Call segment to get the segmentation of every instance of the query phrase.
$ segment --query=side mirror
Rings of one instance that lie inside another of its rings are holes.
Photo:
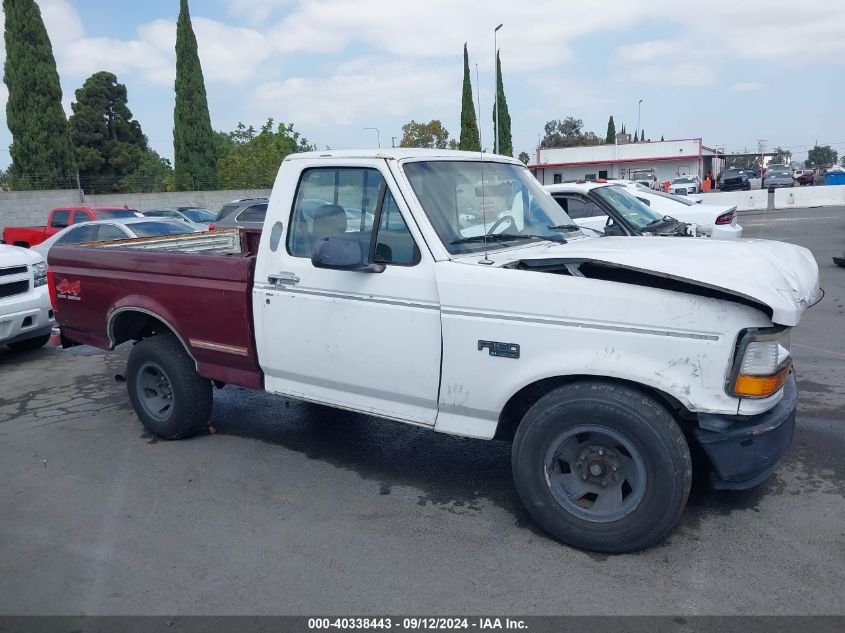
[[[311,260],[314,267],[328,269],[369,273],[382,273],[386,268],[384,264],[368,263],[369,245],[356,238],[340,236],[321,238],[314,247]]]

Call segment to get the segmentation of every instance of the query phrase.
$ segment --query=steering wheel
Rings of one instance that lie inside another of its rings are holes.
[[[498,227],[508,221],[510,225],[508,228],[516,227],[516,221],[514,217],[510,215],[504,215],[496,220],[487,232],[486,235],[493,235]]]

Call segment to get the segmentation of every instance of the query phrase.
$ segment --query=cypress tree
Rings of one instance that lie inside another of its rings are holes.
[[[203,74],[197,48],[197,41],[192,28],[188,4],[188,0],[180,0],[181,8],[177,24],[174,135],[175,178],[177,190],[185,190],[204,188],[213,189],[217,187],[217,162]]]
[[[498,144],[497,148],[500,155],[512,156],[513,152],[511,129],[511,119],[509,113],[505,94],[504,92],[499,53],[497,50],[496,61],[497,87],[496,96],[496,102],[498,109],[498,130],[496,124],[496,108],[493,112],[494,134],[498,135]]]
[[[459,145],[459,149],[470,151],[481,151],[481,146],[474,104],[473,99],[467,47],[465,42],[464,49],[464,70],[461,119],[461,129]]]
[[[644,130],[641,129],[641,134],[640,141],[643,141],[644,143],[645,139]]]
[[[9,93],[6,109],[8,127],[14,137],[10,150],[12,164],[9,170],[14,186],[21,189],[65,187],[75,186],[75,163],[68,130],[67,120],[61,103],[62,93],[52,48],[38,5],[32,0],[4,0],[6,57],[3,77]]]
[[[615,143],[616,137],[616,132],[614,119],[612,115],[611,115],[608,122],[605,142],[608,144],[612,144]],[[624,133],[624,126],[623,131]]]
[[[69,120],[70,131],[78,162],[80,180],[84,191],[94,194],[121,190],[121,180],[137,170],[149,153],[147,138],[143,133],[139,122],[135,120],[127,104],[128,100],[126,85],[118,83],[116,75],[101,70],[88,78],[80,89],[76,90],[76,100],[71,106],[74,113]]]

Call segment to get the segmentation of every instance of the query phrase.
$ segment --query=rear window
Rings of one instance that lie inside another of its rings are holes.
[[[131,231],[139,237],[149,237],[194,232],[190,226],[181,222],[152,222],[145,222],[133,223],[127,226]]]
[[[113,210],[103,210],[94,212],[97,219],[103,219],[126,218],[138,217],[140,215],[138,211],[134,209],[117,209]]]
[[[215,214],[205,209],[193,208],[191,209],[182,209],[181,212],[193,222],[204,223],[210,223],[215,221]]]
[[[69,225],[70,215],[70,211],[66,210],[60,211],[54,211],[51,221],[50,227],[54,228],[65,228]]]
[[[268,204],[264,203],[250,206],[246,209],[238,216],[237,221],[242,222],[264,222],[266,215]]]
[[[240,203],[232,204],[224,205],[218,213],[215,219],[215,222],[219,222],[229,216],[234,212],[241,207]]]

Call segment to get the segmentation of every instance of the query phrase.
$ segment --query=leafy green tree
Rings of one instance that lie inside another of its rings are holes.
[[[775,150],[770,162],[777,164],[782,164],[789,165],[791,161],[792,153],[778,146]]]
[[[616,137],[616,131],[614,119],[612,115],[611,115],[608,122],[605,143],[610,144],[615,143]]]
[[[527,165],[528,164],[530,160],[530,156],[525,152],[521,152],[518,157],[520,161]]]
[[[819,146],[817,145],[808,152],[808,157],[805,162],[805,167],[809,168],[816,167],[822,167],[834,165],[838,162],[838,152],[834,150],[829,146]]]
[[[174,145],[176,186],[179,191],[205,188],[212,189],[217,188],[217,160],[213,133],[211,125],[204,79],[197,47],[197,42],[192,26],[187,0],[180,0],[181,6],[177,24],[175,100],[174,119]]]
[[[32,0],[4,0],[6,57],[4,71],[4,79],[9,93],[6,108],[8,127],[12,134],[10,176],[16,187],[21,189],[75,187],[76,167],[65,114],[62,107],[62,93],[52,48],[38,5]]]
[[[136,169],[121,180],[115,189],[126,193],[142,193],[168,191],[175,191],[175,180],[172,166],[169,160],[160,156],[154,150],[148,150],[143,155]]]
[[[443,149],[447,147],[449,139],[449,132],[443,126],[439,120],[433,120],[428,123],[419,123],[413,120],[402,126],[403,135],[400,143],[400,147],[432,148]]]
[[[75,94],[77,99],[72,105],[73,114],[69,121],[71,139],[76,153],[81,186],[87,193],[103,193],[121,190],[120,181],[137,170],[149,155],[148,141],[127,105],[127,91],[125,85],[118,83],[116,76],[109,72],[101,71],[89,77]]]
[[[511,130],[511,118],[509,114],[508,107],[503,85],[499,52],[497,51],[496,59],[497,75],[497,81],[496,102],[498,109],[498,125],[497,127],[497,115],[495,107],[493,113],[494,134],[497,135],[497,150],[500,155],[512,156],[513,152],[513,148]]]
[[[585,146],[598,145],[602,144],[602,140],[594,132],[583,132],[583,120],[569,116],[563,120],[552,120],[547,122],[544,127],[544,135],[540,144],[542,148],[554,148],[578,146]]]
[[[726,167],[734,167],[742,169],[753,169],[760,170],[760,155],[742,155],[740,156],[731,156],[726,159]]]
[[[461,129],[459,144],[459,149],[470,151],[481,151],[481,144],[472,92],[467,46],[465,42],[464,49],[464,72],[462,94]]]
[[[282,160],[289,154],[317,149],[297,132],[292,124],[276,123],[270,117],[259,131],[240,123],[234,131],[225,135],[227,138],[225,142],[217,135],[223,145],[227,146],[227,153],[219,159],[219,171],[220,185],[225,189],[258,188],[272,188]]]

